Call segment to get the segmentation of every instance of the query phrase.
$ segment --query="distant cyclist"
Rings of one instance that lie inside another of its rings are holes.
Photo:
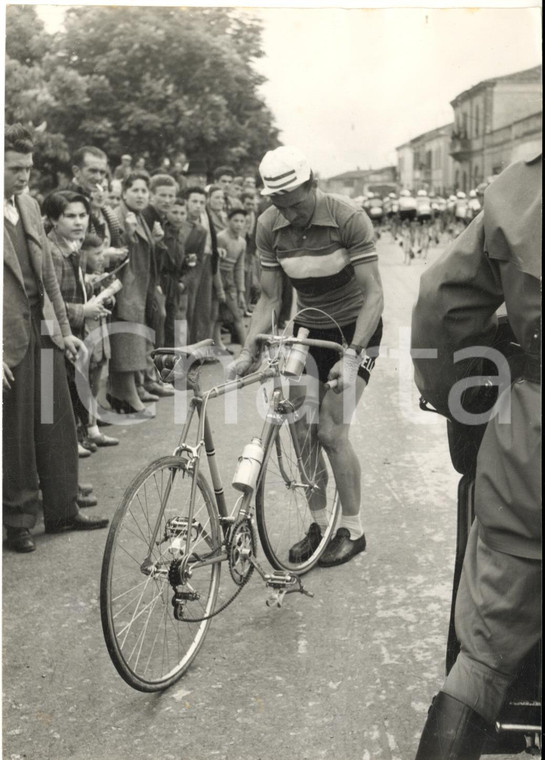
[[[380,237],[380,229],[383,222],[384,215],[383,202],[382,198],[377,193],[370,193],[368,212],[376,232],[377,238]]]
[[[422,189],[417,192],[416,203],[416,218],[419,225],[417,232],[417,237],[416,244],[419,252],[426,262],[428,254],[430,241],[430,226],[432,218],[432,214],[431,199],[426,190]]]
[[[472,189],[469,193],[468,207],[468,211],[467,215],[468,219],[468,222],[475,218],[481,210],[482,206],[475,189]]]
[[[456,230],[456,234],[459,234],[470,221],[468,212],[469,208],[468,201],[466,193],[462,191],[458,191],[456,194],[456,200],[454,212]]]
[[[390,192],[384,200],[384,211],[388,224],[390,232],[394,241],[397,239],[399,224],[399,201],[396,193]]]
[[[358,402],[368,381],[382,333],[383,296],[372,225],[367,215],[345,200],[317,189],[311,168],[305,156],[296,147],[282,146],[265,154],[259,168],[265,188],[260,192],[273,203],[258,219],[256,240],[261,262],[261,296],[253,312],[245,346],[230,371],[240,375],[247,375],[258,356],[256,335],[270,331],[273,312],[279,310],[283,271],[297,291],[299,312],[294,328],[305,327],[311,331],[308,337],[344,343],[348,346],[340,360],[336,352],[314,348],[309,351],[308,373],[317,370],[319,390],[319,413],[317,436],[328,456],[334,475],[342,509],[340,526],[318,563],[324,567],[345,563],[365,548],[366,541],[361,522],[361,471],[358,458],[349,439],[350,422],[345,408]],[[327,522],[326,509],[311,512],[313,520],[305,538],[290,549],[290,561],[303,562],[316,550]],[[300,397],[301,389],[292,386],[292,401]],[[338,386],[332,390],[324,384],[329,380],[337,380]]]
[[[400,243],[403,249],[404,255],[404,263],[409,264],[415,256],[416,248],[416,201],[409,189],[404,189],[400,192],[399,201],[399,217],[401,228],[401,235],[402,239]]]

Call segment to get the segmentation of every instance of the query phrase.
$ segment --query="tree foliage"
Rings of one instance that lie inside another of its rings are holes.
[[[252,65],[262,54],[260,23],[248,14],[229,8],[116,7],[96,6],[68,8],[63,32],[47,36],[32,6],[10,6],[7,17],[6,119],[47,126],[40,135],[40,165],[53,169],[61,166],[76,147],[90,143],[105,149],[114,164],[123,152],[148,155],[150,164],[183,150],[189,157],[200,156],[211,169],[222,163],[232,163],[237,169],[256,164],[266,150],[278,144],[278,133],[271,114],[258,91],[264,80]]]

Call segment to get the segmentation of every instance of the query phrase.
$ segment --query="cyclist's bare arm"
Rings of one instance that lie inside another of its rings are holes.
[[[277,270],[267,271],[263,270],[261,274],[261,294],[253,312],[246,341],[244,346],[254,355],[255,343],[255,336],[261,333],[268,333],[272,327],[272,318],[273,310],[277,315],[280,313],[282,290],[282,277],[281,270]]]
[[[364,296],[364,303],[358,315],[352,344],[367,346],[376,329],[384,307],[383,289],[377,261],[372,261],[354,267],[355,279]]]

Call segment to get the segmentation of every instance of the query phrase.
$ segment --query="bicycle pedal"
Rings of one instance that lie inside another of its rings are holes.
[[[281,608],[282,606],[283,599],[285,595],[285,591],[283,592],[279,592],[275,594],[271,594],[266,600],[266,606],[270,607],[274,607]]]

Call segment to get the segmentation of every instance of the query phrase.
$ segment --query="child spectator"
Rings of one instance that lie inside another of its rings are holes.
[[[246,212],[246,229],[245,233],[246,245],[245,268],[245,281],[246,287],[245,294],[247,309],[244,316],[250,316],[252,311],[252,304],[255,304],[259,298],[260,290],[260,275],[261,277],[256,244],[257,200],[255,192],[244,192],[241,197],[241,201]]]
[[[235,333],[239,344],[244,345],[246,337],[242,316],[246,310],[245,291],[245,264],[246,242],[245,238],[246,226],[246,212],[241,209],[232,209],[227,213],[228,218],[227,229],[220,232],[217,237],[218,249],[224,249],[225,253],[219,260],[219,270],[224,293],[219,293],[220,308],[227,311],[227,317],[232,319]]]
[[[69,323],[73,334],[80,339],[84,338],[85,319],[90,317],[95,318],[109,314],[105,306],[96,300],[94,296],[88,300],[80,264],[80,247],[88,226],[90,211],[90,204],[86,196],[72,191],[61,191],[50,194],[44,201],[44,211],[52,227],[48,235],[54,267],[62,297],[65,303]],[[88,413],[86,405],[80,398],[76,384],[75,369],[73,363],[67,360],[66,367],[70,394],[78,428],[79,452],[80,456],[86,456],[85,449],[92,451],[96,450],[96,445],[88,441],[87,436]],[[83,381],[77,384],[84,388],[84,378],[79,378]]]
[[[189,274],[195,266],[197,259],[197,254],[184,252],[184,256],[180,274],[177,282],[178,298],[174,316],[174,345],[183,346],[188,344],[188,288]],[[177,196],[171,208],[166,215],[168,222],[179,237],[182,249],[184,245],[184,231],[187,220],[187,210],[185,198]]]
[[[97,399],[101,375],[110,357],[110,345],[107,326],[107,317],[90,315],[85,318],[84,332],[86,337],[91,336],[91,343],[88,347],[90,352],[88,374],[90,394],[88,413],[88,439],[98,446],[113,446],[119,443],[118,439],[104,434],[99,431],[97,417],[98,403]],[[84,239],[80,250],[86,269],[85,280],[87,292],[98,295],[111,283],[113,276],[103,278],[105,266],[104,243],[96,234],[88,233]],[[104,306],[111,310],[116,300],[113,296],[104,301]]]

